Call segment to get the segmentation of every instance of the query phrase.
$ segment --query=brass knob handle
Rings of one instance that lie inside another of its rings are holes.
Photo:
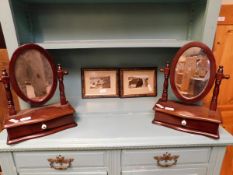
[[[53,159],[54,158],[50,158],[49,157],[48,162],[50,162],[50,167],[57,170],[65,170],[71,167],[72,163],[72,162],[75,160],[71,158],[69,159],[65,159],[65,157],[60,155],[58,156],[57,157]]]
[[[169,153],[167,152],[161,156],[155,156],[154,159],[157,160],[157,165],[161,167],[170,167],[177,164],[177,163],[179,156],[177,155],[173,155],[173,156]]]

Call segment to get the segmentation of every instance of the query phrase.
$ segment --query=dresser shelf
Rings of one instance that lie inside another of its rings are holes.
[[[91,48],[104,48],[127,47],[179,47],[191,40],[201,40],[205,29],[205,18],[199,17],[208,13],[208,9],[205,8],[207,4],[206,0],[196,0],[182,1],[184,0],[168,1],[154,0],[144,1],[140,0],[136,1],[119,1],[109,0],[86,1],[57,1],[53,0],[47,1],[35,1],[12,0],[13,15],[19,44],[23,44],[29,42],[38,43],[48,49]]]
[[[166,48],[178,48],[191,41],[182,40],[168,39],[117,39],[113,40],[109,39],[107,40],[70,40],[64,41],[66,40],[60,41],[48,41],[41,43],[36,43],[38,44],[46,49],[77,49],[96,48],[161,48],[159,47]]]

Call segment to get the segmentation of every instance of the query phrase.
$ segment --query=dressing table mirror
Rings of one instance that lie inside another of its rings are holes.
[[[220,86],[222,79],[229,79],[229,75],[224,75],[222,66],[220,65],[216,73],[216,65],[214,56],[211,50],[205,44],[198,42],[191,42],[180,48],[173,59],[171,66],[167,63],[165,68],[160,70],[164,73],[164,80],[162,96],[154,107],[155,115],[153,123],[161,125],[182,131],[197,134],[199,134],[218,139],[219,137],[218,129],[221,122],[221,117],[219,112],[217,109],[217,102]],[[205,97],[212,87],[215,83],[211,102],[209,107],[206,107],[200,104],[201,100]],[[169,76],[170,78],[170,84],[173,92],[178,100],[174,101],[168,99],[168,86]]]
[[[2,70],[1,82],[4,84],[6,95],[8,102],[8,110],[9,116],[5,120],[4,128],[8,131],[8,138],[7,143],[11,144],[30,139],[43,136],[57,132],[68,128],[77,126],[73,115],[75,111],[66,99],[63,81],[63,76],[68,74],[68,72],[62,69],[61,65],[56,66],[54,63],[52,58],[46,50],[35,44],[26,44],[16,49],[12,56],[9,66],[9,76],[6,70]],[[31,108],[16,112],[10,89],[10,85],[20,98],[31,105]],[[60,93],[60,102],[56,104],[42,106],[53,97],[57,87],[57,81],[58,81]]]

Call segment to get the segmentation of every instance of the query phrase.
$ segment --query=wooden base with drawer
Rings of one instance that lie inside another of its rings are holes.
[[[8,134],[7,144],[14,144],[22,141],[47,135],[52,134],[65,129],[77,126],[75,119],[73,115],[74,111],[73,107],[68,103],[68,104],[64,105],[56,104],[44,107],[25,110],[20,111],[18,114],[11,116],[5,122],[4,128],[7,130]]]
[[[157,124],[172,128],[181,131],[207,136],[216,139],[220,138],[219,137],[219,133],[218,129],[221,122],[220,117],[220,113],[217,111],[211,111],[206,107],[204,106],[190,105],[181,104],[177,102],[171,101],[164,102],[160,100],[156,103],[156,104],[154,108],[155,112],[155,117],[153,121],[154,124]],[[168,107],[172,109],[173,110],[167,110],[164,108],[160,108],[157,106],[161,105],[164,107]]]

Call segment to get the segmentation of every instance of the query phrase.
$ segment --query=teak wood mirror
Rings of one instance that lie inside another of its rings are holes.
[[[164,72],[164,81],[162,97],[159,100],[154,106],[155,116],[153,123],[169,127],[178,130],[208,136],[214,138],[219,138],[218,129],[220,122],[221,124],[220,114],[217,110],[217,100],[222,79],[228,79],[229,76],[223,74],[223,67],[220,65],[216,73],[216,65],[214,56],[211,50],[205,44],[198,42],[191,42],[180,48],[173,59],[171,66],[167,63],[166,67],[160,71]],[[206,96],[213,86],[215,81],[215,85],[211,102],[209,108],[195,103],[202,100]],[[168,81],[170,75],[170,84],[173,92],[179,101],[168,100]]]
[[[34,44],[25,44],[16,49],[12,56],[9,66],[9,74],[3,69],[1,79],[4,85],[8,102],[9,117],[5,121],[4,127],[8,132],[8,144],[16,143],[25,140],[50,134],[72,127],[77,125],[73,117],[74,111],[73,107],[68,102],[66,99],[63,81],[63,76],[68,74],[68,72],[63,70],[60,64],[56,67],[50,54],[44,49],[38,45]],[[14,106],[10,89],[10,84],[19,97],[31,105],[32,108],[16,112]],[[41,106],[53,97],[57,87],[57,81],[59,82],[60,98],[60,103],[45,106]]]
[[[16,50],[13,55],[11,59],[9,69],[10,75],[10,79],[12,86],[19,97],[20,97],[25,101],[33,105],[40,105],[46,103],[53,96],[57,86],[57,72],[55,64],[53,62],[51,57],[46,50],[37,45],[29,44],[30,45],[25,45]]]
[[[191,103],[199,101],[205,97],[210,90],[214,82],[216,70],[216,65],[214,57],[210,49],[205,45],[201,43],[190,43],[181,48],[177,53],[173,59],[170,71],[170,82],[172,89],[176,96],[178,98],[184,102]]]

